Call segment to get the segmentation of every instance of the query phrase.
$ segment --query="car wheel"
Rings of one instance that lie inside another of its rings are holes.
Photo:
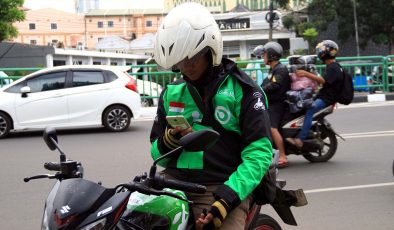
[[[153,106],[153,101],[152,99],[144,98],[141,97],[141,106],[144,107],[148,107]]]
[[[4,137],[8,136],[9,133],[11,128],[11,119],[5,113],[1,112],[0,113],[0,138],[4,138]]]
[[[124,131],[125,130],[129,127],[131,119],[131,114],[127,108],[123,106],[116,105],[110,107],[106,109],[103,115],[103,124],[109,131],[116,132]]]

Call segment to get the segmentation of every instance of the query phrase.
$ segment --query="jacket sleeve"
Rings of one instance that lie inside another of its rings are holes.
[[[155,160],[163,154],[168,152],[172,149],[169,149],[164,143],[164,137],[166,130],[167,125],[166,114],[164,107],[164,100],[166,93],[166,89],[162,91],[162,92],[159,99],[158,104],[156,115],[153,124],[151,131],[150,137],[151,147],[151,155],[153,159],[154,160]],[[164,159],[158,163],[160,166],[165,167],[169,160]]]
[[[232,208],[236,207],[243,200],[257,187],[270,165],[272,160],[272,147],[269,116],[266,109],[267,107],[265,95],[257,85],[254,88],[248,87],[244,89],[240,115],[239,116],[239,122],[241,130],[241,135],[243,146],[244,146],[241,155],[242,162],[238,167],[236,171],[232,173],[227,181],[215,191],[215,195],[226,200]]]

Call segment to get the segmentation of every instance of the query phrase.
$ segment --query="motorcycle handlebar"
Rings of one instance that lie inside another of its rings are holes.
[[[165,188],[170,188],[183,191],[196,193],[203,194],[206,192],[206,188],[205,186],[193,183],[187,182],[171,179],[166,179],[163,177],[161,181],[161,186]]]
[[[54,162],[48,162],[44,163],[44,168],[50,171],[59,171],[61,170],[60,163]]]

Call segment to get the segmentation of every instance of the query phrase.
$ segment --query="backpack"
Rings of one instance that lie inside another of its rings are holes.
[[[343,74],[342,84],[341,85],[339,91],[337,95],[337,102],[341,104],[348,105],[352,102],[354,95],[354,90],[353,79],[351,75],[345,70],[341,67],[341,70]]]

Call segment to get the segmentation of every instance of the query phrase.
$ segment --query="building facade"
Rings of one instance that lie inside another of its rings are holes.
[[[55,45],[59,47],[77,47],[79,43],[83,42],[85,34],[84,21],[84,17],[85,16],[47,8],[49,9],[32,10],[26,11],[26,17],[24,21],[14,23],[14,25],[18,30],[19,36],[11,41],[27,44],[38,45]]]

